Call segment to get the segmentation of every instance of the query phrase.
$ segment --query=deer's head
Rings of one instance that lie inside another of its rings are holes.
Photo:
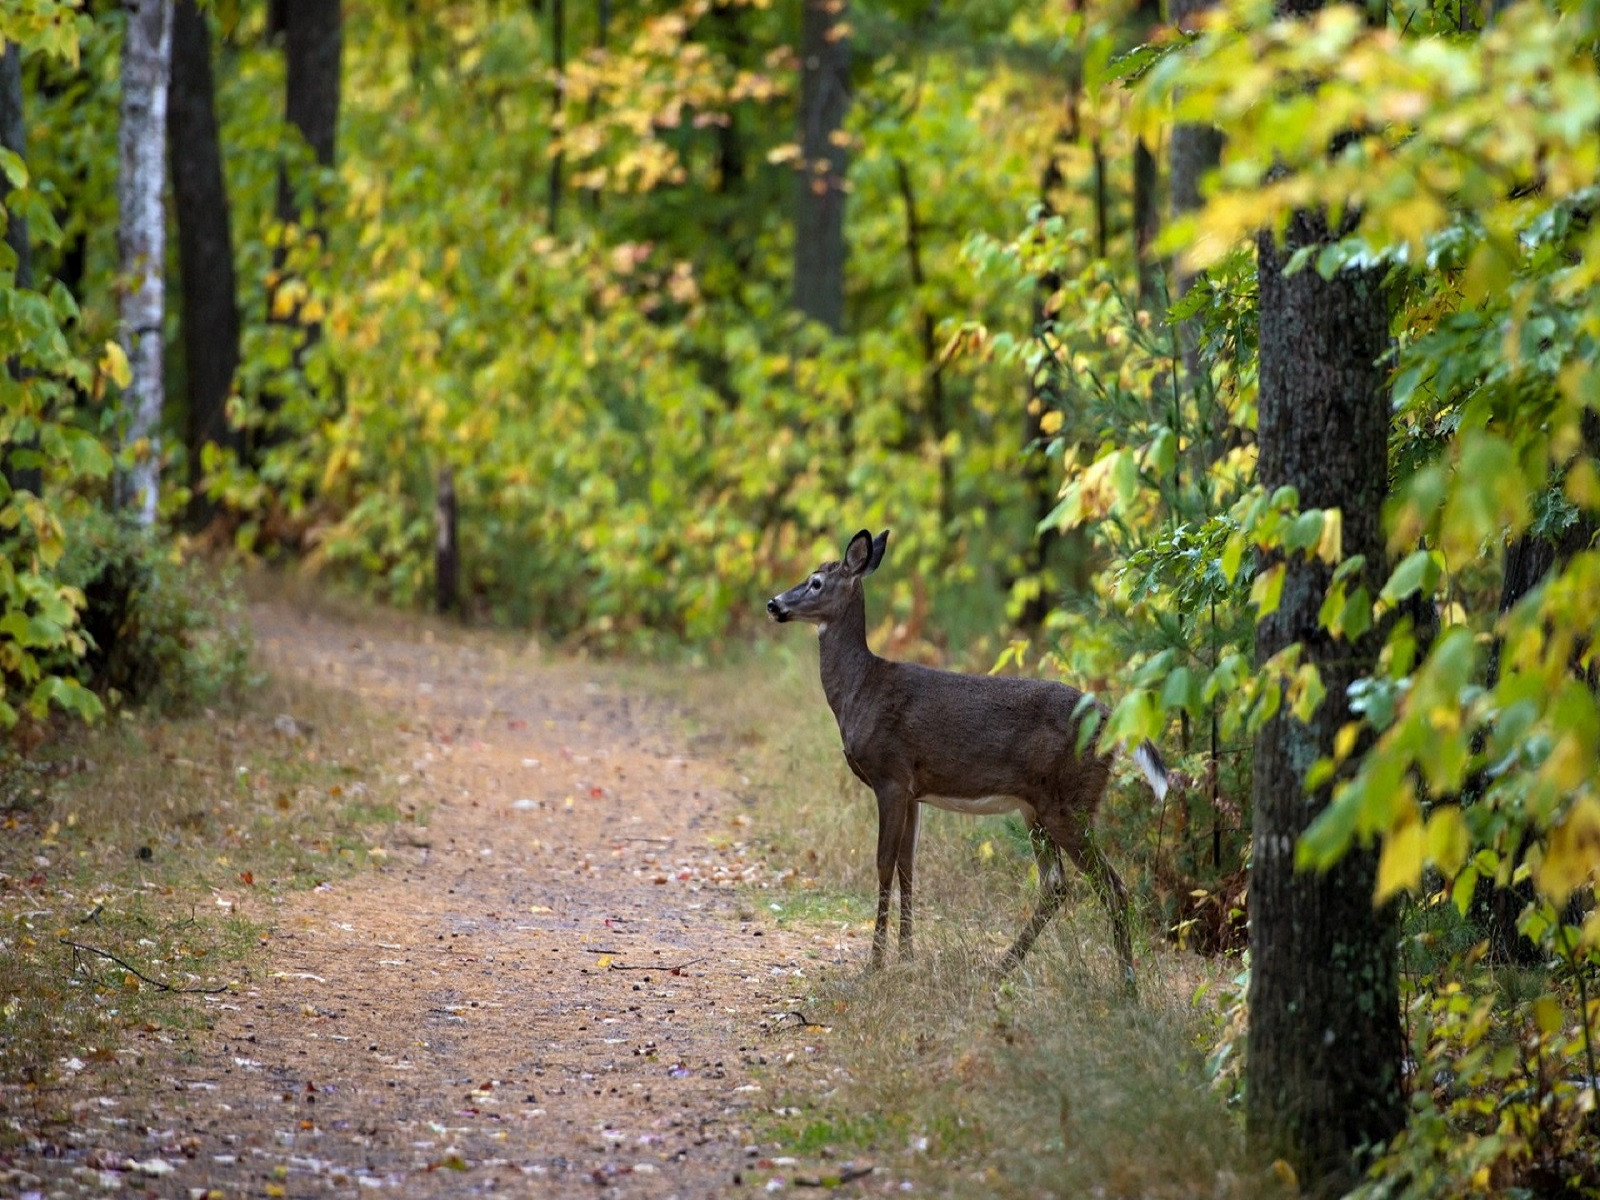
[[[861,530],[851,540],[841,561],[824,562],[799,584],[768,601],[767,609],[771,618],[781,623],[796,620],[824,626],[838,619],[861,592],[861,580],[874,571],[883,559],[889,533],[886,529],[875,538],[866,530]]]

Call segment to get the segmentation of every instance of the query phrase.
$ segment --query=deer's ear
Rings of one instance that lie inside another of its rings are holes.
[[[890,531],[885,529],[872,540],[870,554],[864,574],[870,574],[877,569],[883,560]]]
[[[843,560],[843,566],[849,574],[859,576],[869,573],[875,564],[872,559],[873,551],[873,540],[869,532],[864,529],[854,535],[846,549]]]

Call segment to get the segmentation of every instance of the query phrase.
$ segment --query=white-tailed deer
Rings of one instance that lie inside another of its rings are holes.
[[[1109,779],[1112,755],[1099,751],[1093,732],[1079,749],[1080,723],[1094,714],[1096,730],[1105,718],[1105,707],[1062,683],[1010,677],[967,675],[878,658],[867,646],[863,581],[882,561],[889,534],[862,531],[853,536],[841,562],[824,562],[801,583],[768,601],[768,612],[777,622],[805,621],[818,627],[822,685],[840,728],[847,765],[876,795],[879,818],[877,854],[878,898],[871,964],[878,968],[884,959],[891,888],[897,875],[901,899],[899,937],[901,957],[911,957],[913,872],[920,802],[971,815],[1020,811],[1029,827],[1039,865],[1041,895],[1038,906],[1001,962],[1002,972],[1019,964],[1065,897],[1062,851],[1090,878],[1110,913],[1118,952],[1131,983],[1132,958],[1127,895],[1122,880],[1092,841],[1092,822]],[[1168,772],[1148,741],[1133,756],[1159,797],[1165,798]]]

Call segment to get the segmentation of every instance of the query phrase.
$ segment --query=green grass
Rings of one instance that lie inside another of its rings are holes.
[[[73,1060],[116,1062],[129,1029],[181,1030],[206,1021],[202,992],[235,982],[257,957],[278,897],[359,868],[381,850],[387,825],[420,815],[382,766],[389,730],[348,698],[270,679],[234,709],[171,718],[124,710],[93,729],[61,726],[26,759],[12,757],[0,774],[0,1108],[39,1102]]]

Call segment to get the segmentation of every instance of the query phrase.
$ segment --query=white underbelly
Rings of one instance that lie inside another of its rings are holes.
[[[955,798],[932,795],[919,796],[920,802],[943,810],[970,815],[998,815],[1021,810],[1025,818],[1032,816],[1032,808],[1016,797],[999,795],[968,798]]]

